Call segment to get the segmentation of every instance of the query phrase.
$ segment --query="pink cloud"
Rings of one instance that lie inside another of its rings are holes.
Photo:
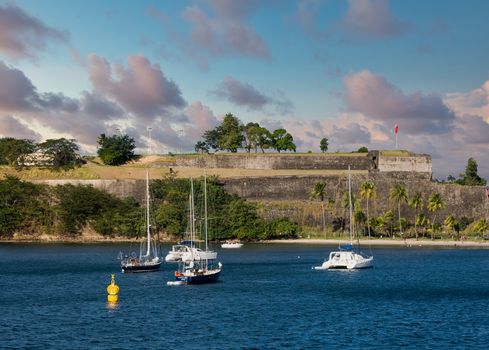
[[[481,85],[482,86],[467,92],[456,92],[447,94],[444,99],[445,103],[450,106],[450,108],[460,114],[478,115],[484,118],[489,123],[489,79]]]
[[[39,133],[33,130],[27,125],[23,123],[16,118],[12,116],[8,115],[0,115],[0,133],[1,137],[12,137],[22,139],[27,139],[39,141],[43,138]]]
[[[401,34],[407,30],[410,25],[396,18],[391,12],[389,8],[389,0],[348,0],[348,11],[343,21],[343,25],[346,30],[352,34],[365,37],[387,37]]]
[[[238,54],[268,59],[269,55],[268,49],[264,41],[252,27],[247,22],[248,18],[256,7],[258,2],[252,1],[213,0],[208,2],[212,15],[207,13],[199,7],[195,6],[187,7],[183,13],[183,17],[191,26],[191,37],[193,42],[203,49],[213,55],[221,54],[225,53]]]
[[[50,41],[66,42],[68,37],[67,33],[50,27],[46,25],[41,21],[13,4],[8,4],[4,6],[0,5],[0,51],[13,59],[17,59],[26,57],[31,58],[36,58],[39,51],[44,49]]]
[[[349,109],[363,114],[374,120],[382,122],[386,128],[392,128],[396,123],[405,133],[414,134],[432,134],[445,133],[452,130],[455,114],[445,105],[440,96],[432,94],[426,95],[418,92],[408,95],[382,77],[373,74],[367,70],[348,75],[344,79],[346,91],[344,96],[346,105]]]
[[[257,90],[255,87],[248,83],[242,82],[228,75],[211,94],[216,95],[217,97],[225,99],[238,106],[244,106],[248,108],[248,110],[256,110],[254,111],[263,110],[269,106],[275,109],[278,114],[288,114],[292,111],[294,107],[292,102],[284,96],[283,92],[277,91],[278,98],[270,97]]]
[[[168,114],[171,109],[184,107],[186,103],[182,97],[179,87],[172,81],[166,78],[159,65],[151,63],[148,59],[143,56],[129,56],[127,68],[121,65],[110,65],[106,59],[92,54],[89,58],[88,68],[89,68],[90,79],[97,93],[114,99],[121,105],[129,111],[139,116],[153,118],[160,115]]]

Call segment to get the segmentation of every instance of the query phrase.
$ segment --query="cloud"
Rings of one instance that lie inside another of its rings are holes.
[[[188,123],[186,123],[182,131],[183,131],[184,140],[192,140],[187,144],[192,147],[198,139],[199,141],[206,130],[212,129],[220,123],[212,111],[209,107],[205,106],[199,101],[196,101],[186,108],[185,112],[188,117]]]
[[[127,68],[121,65],[110,65],[106,59],[92,54],[90,55],[88,64],[90,79],[97,93],[114,99],[121,105],[129,111],[139,116],[144,117],[153,118],[160,115],[170,114],[173,108],[180,108],[185,107],[186,103],[182,96],[179,88],[174,82],[167,79],[158,64],[152,65],[148,59],[143,56],[129,56],[127,60],[129,64]]]
[[[45,49],[49,42],[53,41],[64,42],[68,41],[68,34],[48,26],[38,19],[32,16],[14,4],[7,4],[3,6],[0,4],[0,52],[13,59],[28,58],[37,58],[38,52]]]
[[[342,21],[343,27],[349,34],[360,37],[381,38],[396,36],[402,34],[408,30],[410,26],[407,22],[402,21],[398,19],[390,12],[388,0],[348,0],[348,10]]]
[[[189,30],[179,30],[180,24],[173,24],[170,17],[154,7],[148,8],[148,14],[163,24],[167,37],[189,58],[197,62],[200,68],[207,70],[209,65],[209,58],[216,59],[225,56],[251,57],[266,60],[270,59],[269,49],[265,41],[257,32],[250,23],[250,18],[259,7],[263,6],[262,2],[254,0],[241,1],[225,0],[208,0],[200,2],[200,6],[194,4],[185,8],[181,15],[183,19],[189,26]]]
[[[37,99],[37,94],[35,88],[29,79],[25,76],[23,72],[19,70],[6,65],[4,62],[0,61],[0,110],[6,111],[27,110],[35,109],[34,105]]]
[[[453,129],[455,114],[445,105],[440,96],[432,94],[426,95],[419,92],[408,95],[382,77],[373,74],[367,70],[348,75],[344,79],[346,89],[344,98],[348,110],[359,112],[374,120],[382,122],[385,128],[392,128],[396,123],[403,132],[409,134],[437,134],[449,132]]]
[[[489,145],[489,123],[485,121],[483,117],[477,116],[469,116],[465,115],[457,119],[457,128],[455,131],[455,135],[460,138],[462,144],[482,144]]]
[[[485,120],[489,122],[489,79],[481,85],[482,86],[467,92],[459,92],[449,93],[445,96],[444,100],[456,113],[460,114],[477,115],[482,116]]]
[[[191,38],[192,42],[213,56],[225,54],[236,54],[267,59],[269,58],[269,52],[267,46],[264,41],[252,27],[246,22],[257,6],[258,2],[254,1],[212,0],[207,2],[210,9],[209,13],[196,6],[187,7],[183,14],[183,18],[191,25]]]
[[[42,136],[17,119],[12,116],[8,115],[2,115],[0,118],[0,135],[3,137],[12,137],[20,139],[28,139],[38,141],[42,139]]]
[[[341,143],[349,145],[358,145],[369,144],[371,140],[370,133],[366,128],[356,123],[351,123],[346,127],[337,127],[335,124],[332,129],[331,136],[332,139],[336,140],[337,143]]]
[[[269,98],[261,93],[248,83],[243,83],[237,80],[232,77],[228,76],[223,81],[213,93],[219,97],[227,99],[230,102],[240,106],[245,106],[252,110],[261,110],[265,105],[271,101]]]
[[[248,108],[248,110],[259,111],[263,111],[267,105],[274,107],[277,112],[281,114],[288,114],[294,109],[292,102],[285,97],[282,92],[278,91],[279,98],[272,98],[260,92],[250,84],[241,82],[230,76],[224,78],[223,82],[213,91],[210,93],[217,96],[217,97],[225,99],[238,106],[243,106]]]

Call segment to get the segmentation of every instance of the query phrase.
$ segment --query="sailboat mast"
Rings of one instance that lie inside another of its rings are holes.
[[[146,255],[150,257],[150,248],[151,236],[150,213],[150,209],[149,204],[150,206],[149,187],[149,171],[147,168],[146,173],[146,213],[147,233],[147,248]]]
[[[350,166],[348,166],[348,188],[349,208],[349,213],[350,221],[349,219],[350,238],[350,242],[353,243],[353,235],[352,237],[353,231],[353,226],[352,222],[353,216],[352,203],[351,184],[351,177]]]
[[[204,205],[205,225],[205,250],[208,251],[208,235],[207,208],[207,194],[206,175],[206,171],[204,171]]]
[[[193,242],[195,239],[195,214],[194,209],[195,211],[194,204],[194,193],[193,178],[191,178],[191,194],[190,198],[191,216],[191,225],[190,223],[191,231],[191,241]]]

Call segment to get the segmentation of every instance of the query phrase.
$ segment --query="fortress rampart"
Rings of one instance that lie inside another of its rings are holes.
[[[383,156],[376,151],[367,153],[343,156],[329,155],[221,155],[186,157],[176,157],[176,171],[178,167],[217,168],[236,167],[250,169],[309,169],[340,170],[334,174],[328,172],[324,174],[285,176],[253,176],[234,178],[223,178],[219,180],[226,190],[249,200],[267,204],[261,212],[265,216],[288,216],[300,222],[305,221],[310,224],[318,224],[322,219],[311,217],[304,219],[303,207],[298,204],[295,208],[293,204],[299,202],[318,207],[327,206],[326,219],[329,223],[335,216],[340,215],[344,209],[341,204],[344,194],[347,190],[347,172],[348,164],[354,171],[352,177],[352,189],[357,199],[360,185],[368,178],[375,183],[377,196],[370,204],[370,214],[378,216],[397,205],[389,200],[389,191],[396,184],[401,183],[406,186],[409,197],[416,192],[421,192],[426,202],[431,193],[439,191],[446,206],[436,214],[444,218],[450,213],[457,217],[465,216],[475,218],[484,217],[489,220],[489,199],[486,195],[484,187],[480,186],[469,187],[452,184],[441,184],[431,181],[431,157],[426,155]],[[47,180],[42,182],[52,185],[68,183],[90,185],[107,191],[119,197],[131,196],[143,202],[145,190],[145,180]],[[326,182],[326,198],[324,203],[309,201],[309,194],[316,182]],[[415,213],[407,204],[403,204],[403,216],[412,217]]]

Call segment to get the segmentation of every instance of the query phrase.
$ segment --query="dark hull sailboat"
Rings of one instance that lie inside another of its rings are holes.
[[[150,262],[145,264],[140,264],[137,262],[132,262],[128,264],[122,264],[122,272],[125,273],[151,272],[160,270],[161,262],[158,262],[154,263]]]
[[[177,272],[175,275],[176,281],[180,281],[186,284],[203,284],[219,282],[218,281],[221,270],[217,269],[215,270],[209,270],[202,273],[197,272],[190,274],[182,274]]]

